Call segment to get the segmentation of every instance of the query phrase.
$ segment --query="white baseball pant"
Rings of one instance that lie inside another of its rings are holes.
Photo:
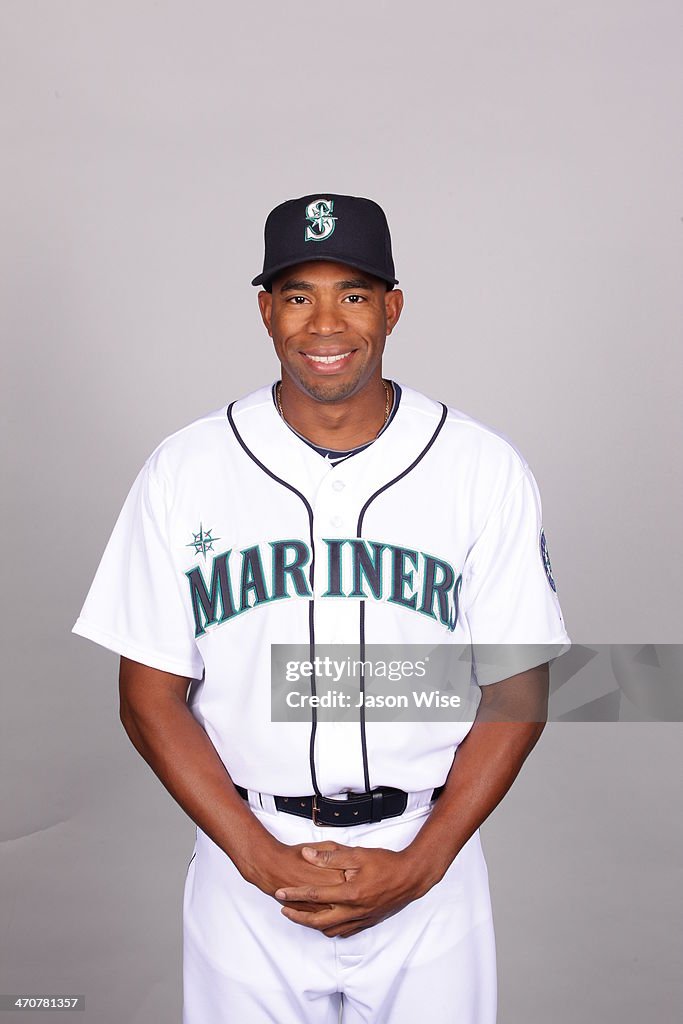
[[[280,912],[281,905],[244,880],[224,852],[198,829],[195,853],[188,869],[184,894],[183,982],[184,986],[183,1024],[337,1024],[341,1007],[343,1024],[414,1024],[427,1014],[431,1024],[495,1024],[497,996],[495,946],[487,869],[477,831],[456,857],[443,879],[420,899],[384,921],[349,938],[329,938],[322,933],[287,920]],[[249,804],[263,825],[283,843],[296,844],[330,839],[341,844],[402,850],[412,841],[430,812],[430,791],[411,795],[404,815],[378,823],[344,828],[317,827],[310,821],[277,811],[271,797],[249,792]]]

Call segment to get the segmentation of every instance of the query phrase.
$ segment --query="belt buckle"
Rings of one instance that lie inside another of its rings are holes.
[[[320,810],[318,806],[317,798],[317,794],[314,794],[312,801],[312,818],[313,824],[319,827],[323,827],[323,823],[319,822],[318,815]]]

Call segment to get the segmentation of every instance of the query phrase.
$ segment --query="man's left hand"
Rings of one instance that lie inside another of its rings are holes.
[[[274,897],[282,902],[304,902],[326,904],[318,911],[300,911],[284,905],[282,912],[289,920],[321,931],[329,937],[348,937],[376,924],[399,911],[411,902],[425,894],[431,887],[424,866],[419,870],[407,850],[396,852],[384,849],[345,846],[337,844],[322,850],[313,842],[302,849],[302,855],[310,864],[344,870],[346,881],[338,885],[328,885],[280,888]]]

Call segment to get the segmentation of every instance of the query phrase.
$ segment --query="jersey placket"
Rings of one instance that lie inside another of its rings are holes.
[[[334,645],[334,657],[357,660],[360,656],[359,601],[345,597],[326,596],[336,583],[330,576],[330,550],[336,541],[340,543],[342,591],[347,596],[349,592],[348,553],[342,541],[356,537],[356,525],[362,501],[354,487],[354,457],[329,470],[320,483],[314,501],[313,537],[321,571],[316,575],[314,597],[314,617],[316,654],[330,654],[329,646]],[[326,721],[318,722],[316,736],[315,760],[318,784],[324,795],[365,789],[360,728],[358,721],[339,721],[332,710]],[[335,689],[333,679],[321,677],[318,687],[326,692]],[[352,692],[352,701],[357,699]]]

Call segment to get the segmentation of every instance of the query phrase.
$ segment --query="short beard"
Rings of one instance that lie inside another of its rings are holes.
[[[354,378],[343,381],[326,383],[322,381],[318,383],[309,384],[297,376],[299,387],[308,395],[318,402],[325,404],[333,404],[344,400],[352,395],[356,390],[362,375],[363,367],[360,367]]]

